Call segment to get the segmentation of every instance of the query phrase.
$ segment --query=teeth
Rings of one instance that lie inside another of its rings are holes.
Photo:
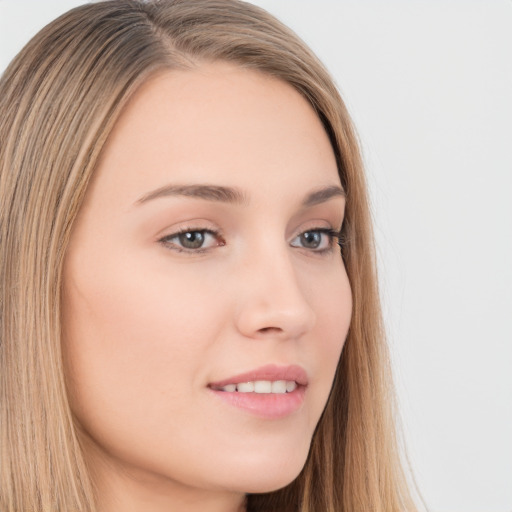
[[[287,392],[291,392],[295,390],[297,386],[296,382],[294,381],[287,381],[286,384],[286,390]]]
[[[226,392],[232,392],[249,393],[253,392],[261,394],[267,394],[271,393],[278,394],[283,394],[293,392],[297,387],[297,383],[294,381],[286,381],[282,380],[278,381],[254,381],[236,384],[229,384],[219,389]]]
[[[272,382],[271,388],[271,392],[274,393],[285,393],[286,391],[286,381],[274,381],[276,382]]]
[[[272,382],[270,381],[255,381],[254,386],[254,392],[257,393],[263,393],[267,394],[272,392]]]
[[[249,382],[245,383],[240,383],[236,386],[238,391],[246,393],[255,391],[255,383],[253,382]]]

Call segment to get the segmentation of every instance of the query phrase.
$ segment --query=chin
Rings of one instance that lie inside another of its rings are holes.
[[[298,470],[291,478],[290,476],[284,477],[283,476],[273,479],[269,479],[266,475],[262,478],[257,481],[245,486],[243,492],[246,494],[261,494],[268,493],[276,491],[285,487],[294,481],[300,473]]]
[[[287,486],[297,478],[303,468],[307,458],[307,453],[302,457],[293,457],[287,460],[277,460],[261,465],[245,465],[245,469],[241,467],[237,472],[237,478],[236,483],[237,491],[250,494],[256,494],[272,492]]]

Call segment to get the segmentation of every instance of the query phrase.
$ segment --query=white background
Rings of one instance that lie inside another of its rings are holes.
[[[359,130],[370,183],[380,263],[382,295],[407,443],[418,484],[431,512],[512,512],[512,35],[512,0],[358,0],[260,0],[254,2],[268,9],[299,33],[326,63],[336,79]],[[71,0],[34,1],[0,0],[0,71],[37,29],[64,11],[83,2]]]

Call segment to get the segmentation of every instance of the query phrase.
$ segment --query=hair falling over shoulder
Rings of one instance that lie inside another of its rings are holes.
[[[353,294],[353,317],[330,397],[315,433],[308,460],[299,477],[281,491],[247,496],[248,512],[415,512],[396,427],[394,395],[380,309],[369,202],[357,139],[344,103],[327,71],[305,44],[290,30],[260,8],[235,0],[165,0],[157,1],[113,0],[83,5],[61,16],[38,33],[11,63],[0,79],[0,462],[0,511],[5,512],[91,512],[95,510],[94,482],[85,463],[66,392],[61,351],[60,310],[63,259],[73,224],[104,144],[125,104],[140,85],[162,70],[186,69],[204,61],[225,61],[262,72],[290,84],[311,103],[327,131],[336,156],[341,182],[347,194],[343,255]]]

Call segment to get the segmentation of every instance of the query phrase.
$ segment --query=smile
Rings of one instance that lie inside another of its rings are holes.
[[[291,365],[285,366],[270,364],[244,373],[229,377],[223,380],[210,383],[207,387],[215,397],[225,404],[260,418],[277,420],[287,417],[297,412],[302,408],[308,383],[308,377],[306,372],[300,365]]]
[[[275,381],[265,380],[258,380],[256,381],[252,381],[235,384],[228,384],[219,388],[213,387],[211,388],[220,391],[229,392],[250,393],[271,394],[269,393],[278,394],[292,393],[296,388],[298,384],[294,381],[279,380]]]

